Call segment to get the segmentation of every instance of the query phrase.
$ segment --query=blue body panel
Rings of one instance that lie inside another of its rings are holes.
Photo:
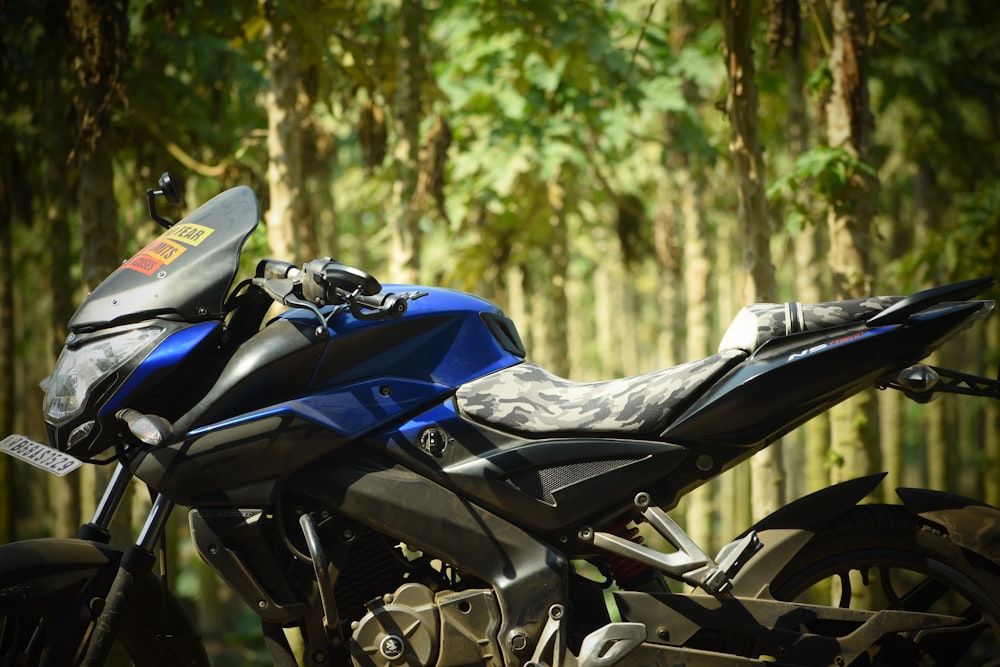
[[[392,420],[451,392],[450,388],[434,384],[395,378],[378,378],[287,401],[190,431],[187,436],[192,437],[273,416],[298,418],[347,438],[358,438]]]
[[[109,415],[124,407],[124,403],[132,398],[133,392],[140,387],[155,373],[168,370],[178,365],[195,349],[221,329],[221,321],[208,321],[183,328],[167,336],[141,363],[131,374],[123,385],[100,411],[101,416]]]
[[[523,358],[503,348],[485,324],[482,315],[484,312],[502,316],[502,310],[485,299],[453,290],[412,285],[384,285],[384,292],[398,293],[420,293],[427,295],[409,300],[406,314],[398,320],[359,320],[346,311],[335,315],[327,322],[330,339],[310,385],[316,390],[371,377],[398,376],[435,383],[455,388],[473,379],[523,361]],[[341,343],[358,336],[373,336],[373,344],[380,345],[378,352],[359,363],[344,368]],[[403,331],[407,325],[422,319],[427,324],[420,333],[406,339],[391,340],[394,330]],[[300,310],[290,311],[280,317],[294,321],[314,322],[311,315]],[[337,372],[326,372],[331,367],[337,367]],[[379,336],[379,343],[374,342],[374,337]]]
[[[467,381],[523,361],[523,357],[506,348],[488,326],[483,316],[504,317],[495,305],[483,299],[451,290],[407,285],[387,285],[385,292],[423,294],[409,300],[407,313],[399,319],[361,320],[344,310],[327,309],[328,332],[306,348],[288,345],[292,357],[308,354],[319,359],[316,363],[303,364],[308,374],[301,377],[301,394],[292,396],[274,394],[272,403],[195,428],[189,435],[199,435],[270,416],[297,417],[342,436],[354,439],[389,421],[409,415],[443,400]],[[315,328],[315,315],[300,309],[281,314],[277,320],[295,324],[288,332],[310,331]],[[271,356],[243,364],[265,368],[276,362],[273,350],[281,351],[281,346],[271,346]],[[240,377],[240,384],[260,382],[251,371]],[[273,384],[261,383],[261,391],[276,391]]]

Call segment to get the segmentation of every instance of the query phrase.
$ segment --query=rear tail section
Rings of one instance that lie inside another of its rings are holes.
[[[986,278],[928,290],[903,298],[882,298],[882,307],[866,312],[857,302],[839,302],[859,306],[853,310],[855,321],[788,333],[760,326],[749,358],[736,367],[664,430],[663,438],[671,442],[692,445],[710,443],[758,449],[849,396],[871,386],[890,386],[901,370],[919,362],[939,346],[977,320],[986,317],[994,307],[993,301],[953,301],[957,298],[966,298],[992,286],[993,278]]]

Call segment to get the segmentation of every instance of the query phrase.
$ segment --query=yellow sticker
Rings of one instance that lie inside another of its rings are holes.
[[[182,223],[174,226],[164,233],[161,238],[167,238],[178,241],[190,246],[197,246],[215,230],[211,228],[191,223]]]

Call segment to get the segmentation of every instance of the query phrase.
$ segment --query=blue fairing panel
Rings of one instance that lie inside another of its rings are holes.
[[[502,321],[514,340],[518,337],[513,325],[496,305],[478,297],[446,289],[408,285],[385,285],[384,292],[422,294],[409,300],[407,313],[397,320],[358,320],[345,310],[329,318],[329,340],[310,384],[313,391],[374,377],[397,376],[455,388],[470,380],[523,361],[523,352],[499,339],[486,320]],[[313,316],[303,311],[292,311],[282,316],[285,320],[304,321]]]
[[[181,364],[193,350],[218,334],[222,328],[222,322],[210,321],[189,326],[185,326],[167,337],[151,352],[133,372],[128,379],[101,411],[101,416],[112,414],[123,406],[123,402],[131,399],[135,390],[143,385],[155,373],[168,370]]]
[[[187,435],[192,437],[273,416],[296,417],[347,438],[356,438],[388,422],[422,407],[451,391],[448,387],[429,383],[412,381],[394,377],[375,379],[339,387],[326,391],[283,402],[194,430]]]

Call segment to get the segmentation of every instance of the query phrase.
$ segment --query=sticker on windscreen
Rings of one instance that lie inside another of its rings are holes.
[[[160,260],[165,264],[169,264],[185,252],[187,248],[177,243],[161,239],[151,243],[140,253],[150,255]]]
[[[122,268],[134,270],[145,275],[152,275],[178,258],[191,247],[197,247],[215,230],[211,228],[191,223],[185,223],[173,226],[157,239],[150,243],[124,264]]]
[[[146,254],[143,250],[123,264],[122,268],[134,270],[147,275],[151,275],[163,266],[163,261]]]
[[[197,246],[209,236],[214,230],[211,228],[196,224],[190,223],[183,223],[171,227],[161,238],[179,241],[190,246]]]

